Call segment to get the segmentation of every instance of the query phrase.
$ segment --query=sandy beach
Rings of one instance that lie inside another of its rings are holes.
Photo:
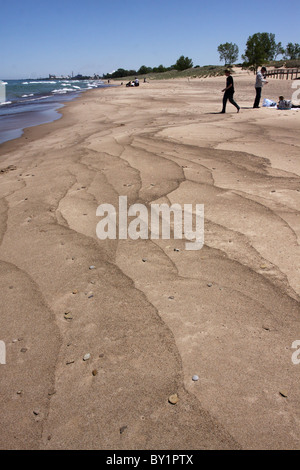
[[[300,225],[300,142],[299,138],[300,110],[252,109],[255,94],[253,74],[239,71],[234,76],[237,102],[241,107],[240,113],[228,102],[226,115],[220,115],[225,77],[152,81],[133,88],[122,86],[89,91],[62,109],[63,117],[57,121],[25,130],[23,137],[0,145],[0,273],[1,281],[0,338],[6,345],[6,365],[0,365],[0,449],[170,449],[300,449],[300,366],[292,362],[293,342],[300,339],[300,258],[299,247]],[[128,196],[128,203],[205,204],[205,245],[200,251],[186,251],[184,240],[98,240],[96,233],[98,205],[108,203],[117,207],[120,195]],[[292,98],[291,80],[270,79],[263,91],[263,97],[277,100],[279,95]],[[169,396],[178,395],[178,403],[170,404]]]

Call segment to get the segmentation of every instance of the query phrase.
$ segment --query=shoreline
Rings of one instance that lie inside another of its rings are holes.
[[[51,109],[39,111],[28,111],[21,113],[21,117],[18,115],[12,115],[10,121],[12,121],[13,126],[11,129],[11,124],[5,131],[1,130],[0,137],[0,145],[8,141],[17,139],[21,137],[24,133],[24,129],[52,122],[61,118],[59,110],[65,105],[63,104],[57,104]],[[5,123],[7,126],[7,121]],[[44,118],[41,117],[44,115]]]
[[[113,87],[84,93],[61,108],[62,119],[26,129],[21,137],[1,144],[1,170],[12,165],[16,167],[0,175],[0,272],[3,288],[3,298],[0,331],[7,348],[7,361],[1,379],[3,416],[0,449],[160,449],[297,449],[300,443],[296,423],[299,417],[299,368],[291,360],[299,319],[299,203],[300,187],[298,126],[299,112],[250,109],[254,97],[253,76],[235,76],[236,98],[242,109],[238,115],[229,103],[226,116],[219,115],[224,77],[143,83],[137,88]],[[205,207],[205,247],[197,253],[184,251],[184,240],[98,240],[96,234],[96,208],[101,203],[117,204],[119,195],[127,195],[129,203],[203,203]],[[289,84],[274,81],[263,92],[265,98],[287,93]],[[168,400],[175,393],[179,398],[177,405],[171,405]],[[199,382],[191,381],[194,374],[199,376]]]
[[[59,122],[64,128],[64,123],[62,123],[62,118],[63,120],[65,113],[67,116],[67,110],[70,105],[71,107],[73,103],[78,101],[84,97],[82,93],[80,96],[76,96],[74,99],[64,102],[60,108],[58,114],[61,116],[57,119],[53,120],[49,122],[33,125],[34,126],[24,127],[21,135],[12,139],[0,143],[0,154],[3,149],[3,153],[12,151],[16,148],[25,144],[25,140],[33,141],[38,138],[43,138],[51,132],[56,128],[60,128]],[[96,90],[88,90],[84,92],[84,95],[94,92]],[[52,129],[51,125],[54,125],[53,129]],[[102,89],[106,89],[105,87]]]
[[[85,89],[83,88],[79,91],[76,90],[64,92],[64,88],[56,92],[56,94],[51,94],[49,90],[43,94],[42,90],[36,91],[35,95],[27,101],[17,100],[11,104],[8,108],[0,106],[0,109],[4,114],[0,114],[0,123],[1,127],[0,138],[0,144],[10,140],[21,137],[25,129],[29,127],[34,127],[42,124],[46,124],[54,121],[60,119],[61,115],[59,111],[66,103],[78,99],[82,93],[96,89],[96,86],[91,89]],[[105,88],[109,85],[103,83],[97,88]],[[7,112],[5,115],[6,108]]]

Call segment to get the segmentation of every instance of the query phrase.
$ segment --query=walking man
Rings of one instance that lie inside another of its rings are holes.
[[[240,110],[240,108],[238,104],[234,101],[233,96],[235,91],[234,88],[234,82],[230,70],[225,70],[225,74],[227,78],[226,83],[226,88],[221,91],[224,92],[223,101],[223,108],[221,112],[221,113],[225,113],[226,111],[226,107],[227,101],[228,99],[230,103],[236,107],[238,113]]]
[[[267,71],[268,70],[264,67],[262,67],[260,72],[259,70],[256,76],[256,84],[255,82],[256,96],[255,101],[253,107],[253,108],[257,108],[261,107],[259,105],[260,102],[262,89],[263,85],[268,83],[265,79],[265,74]]]

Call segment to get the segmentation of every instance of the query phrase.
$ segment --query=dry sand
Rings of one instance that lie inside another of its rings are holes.
[[[134,88],[118,87],[91,91],[66,106],[60,121],[26,130],[22,138],[1,145],[0,176],[0,255],[1,296],[0,339],[7,344],[7,365],[0,365],[1,394],[0,449],[297,449],[300,443],[299,365],[292,364],[292,343],[300,337],[299,311],[300,277],[299,269],[300,201],[299,129],[300,111],[251,110],[254,98],[253,75],[240,73],[235,76],[236,100],[242,107],[240,114],[228,103],[226,115],[215,114],[220,110],[225,78],[156,81]],[[148,205],[153,202],[205,204],[205,245],[202,250],[190,252],[184,249],[184,240],[100,241],[96,235],[96,207],[105,202],[118,206],[118,195],[127,195],[129,204],[140,202]],[[281,94],[292,97],[291,81],[270,79],[262,95],[275,100]],[[171,406],[167,397],[178,393],[179,403]],[[90,360],[83,361],[84,354],[91,354]],[[194,374],[199,376],[199,382],[191,381]]]

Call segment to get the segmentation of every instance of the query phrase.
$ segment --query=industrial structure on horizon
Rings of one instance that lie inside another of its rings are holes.
[[[100,75],[96,74],[93,75],[95,76],[86,76],[79,74],[78,73],[75,77],[72,71],[72,75],[65,75],[67,76],[61,75],[57,75],[49,74],[49,75],[48,79],[51,80],[55,79],[56,80],[81,80],[85,79],[98,80],[100,79]]]

